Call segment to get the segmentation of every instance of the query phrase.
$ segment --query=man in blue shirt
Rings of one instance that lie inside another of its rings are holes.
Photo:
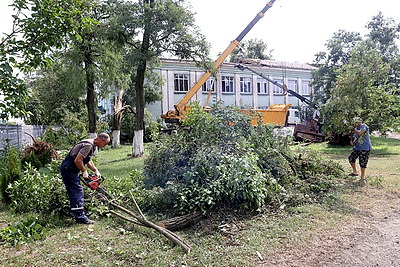
[[[370,135],[369,128],[366,124],[362,122],[362,119],[357,117],[355,120],[355,125],[353,137],[352,145],[354,145],[352,152],[349,157],[349,162],[352,168],[352,172],[349,176],[358,176],[357,168],[355,163],[357,158],[359,159],[359,163],[361,170],[361,181],[365,181],[365,171],[367,167],[370,152],[372,149],[372,145],[370,139]]]

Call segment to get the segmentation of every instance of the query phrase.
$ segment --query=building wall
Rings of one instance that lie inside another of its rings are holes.
[[[292,104],[293,109],[301,106],[302,102],[294,96],[282,94],[282,90],[271,83],[265,81],[259,82],[262,78],[248,70],[242,71],[234,67],[236,63],[223,63],[218,74],[217,80],[214,85],[214,90],[211,95],[209,103],[219,100],[223,101],[225,105],[234,105],[247,108],[265,109],[272,104]],[[162,87],[162,100],[152,104],[147,107],[156,119],[160,118],[160,115],[174,109],[174,105],[178,103],[186,93],[200,78],[205,72],[196,67],[193,61],[166,59],[162,61],[161,68],[155,70],[160,72],[164,80]],[[310,65],[306,64],[282,62],[266,60],[250,60],[251,64],[246,65],[267,77],[280,83],[284,83],[291,89],[306,97],[310,96],[313,90],[309,85],[312,78],[311,72],[316,68]],[[199,101],[204,106],[208,97],[208,93],[201,88],[190,101]],[[224,77],[232,77],[228,79],[233,80],[233,90],[229,92],[224,91]],[[266,83],[266,91],[258,92],[257,83]],[[241,82],[243,87],[241,93]]]

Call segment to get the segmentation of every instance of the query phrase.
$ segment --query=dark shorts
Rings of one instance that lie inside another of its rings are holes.
[[[353,150],[349,157],[348,158],[350,163],[355,163],[357,158],[359,158],[359,164],[361,168],[367,168],[367,166],[369,158],[370,151],[364,150],[354,150],[353,148]]]

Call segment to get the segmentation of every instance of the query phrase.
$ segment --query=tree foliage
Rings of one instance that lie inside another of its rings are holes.
[[[330,162],[325,162],[304,150],[294,152],[289,148],[290,140],[285,138],[276,136],[273,132],[273,128],[267,125],[252,127],[249,121],[249,116],[242,113],[236,108],[214,105],[210,114],[206,112],[200,107],[193,107],[188,115],[186,125],[187,129],[172,135],[165,135],[151,145],[149,157],[145,161],[145,182],[150,189],[162,196],[156,206],[177,213],[185,213],[191,211],[201,211],[205,212],[218,207],[232,207],[250,210],[261,210],[265,205],[278,207],[284,205],[294,205],[310,201],[317,201],[326,196],[335,184],[336,179],[342,175],[343,171],[337,164]]]
[[[257,59],[266,60],[271,60],[273,59],[272,52],[273,50],[268,51],[268,47],[267,43],[262,40],[256,38],[254,39],[246,40],[241,43],[239,47],[235,48],[230,57],[230,62],[234,62],[236,57],[240,55],[241,56],[245,58]]]
[[[385,18],[381,12],[374,16],[370,22],[368,22],[366,27],[370,32],[366,37],[374,43],[377,51],[383,61],[389,63],[391,66],[391,72],[389,77],[389,81],[395,83],[398,88],[400,87],[400,59],[399,48],[396,42],[399,40],[400,27],[400,23],[395,22],[395,20],[391,18]]]
[[[27,83],[30,91],[30,97],[27,102],[26,109],[29,113],[26,119],[26,123],[36,125],[66,125],[65,120],[69,113],[84,114],[84,118],[87,118],[84,107],[84,101],[81,94],[68,86],[68,82],[63,77],[65,74],[63,70],[58,68],[57,63],[52,70],[48,69],[36,72],[34,76],[30,77]]]
[[[318,89],[315,96],[318,102],[325,103],[330,98],[332,89],[336,80],[337,75],[336,71],[340,69],[343,65],[347,63],[349,59],[352,50],[362,39],[359,33],[341,30],[336,33],[334,33],[331,39],[327,41],[326,45],[328,52],[321,52],[317,54],[314,62],[319,68],[313,74],[313,86]]]
[[[327,103],[323,107],[323,113],[325,117],[325,130],[328,131],[346,135],[351,133],[351,128],[353,124],[353,118],[357,116],[362,117],[369,126],[372,131],[377,130],[384,133],[392,129],[396,125],[398,125],[398,119],[400,108],[400,98],[395,94],[396,88],[393,83],[388,83],[389,74],[391,69],[389,64],[384,62],[371,44],[367,42],[363,42],[356,46],[352,51],[349,58],[349,62],[343,66],[337,73],[337,80],[332,90],[331,96]]]
[[[325,123],[325,130],[347,135],[349,131],[348,127],[353,116],[360,116],[364,118],[373,130],[378,130],[384,133],[390,129],[396,129],[399,124],[397,119],[398,113],[397,95],[399,94],[399,65],[400,59],[399,50],[396,43],[398,41],[400,28],[398,23],[390,18],[385,18],[380,12],[365,25],[369,32],[363,39],[359,33],[351,33],[342,30],[334,34],[332,38],[326,44],[328,52],[317,53],[315,63],[319,68],[313,74],[313,85],[316,89],[313,99],[320,104],[327,103],[322,112]]]
[[[4,100],[0,101],[0,118],[7,118],[10,116],[19,116],[24,114],[24,105],[28,95],[24,81],[19,77],[17,73],[28,72],[42,66],[48,66],[51,62],[51,51],[64,47],[66,36],[74,36],[76,33],[76,26],[73,19],[85,10],[90,9],[89,1],[77,0],[68,1],[64,0],[30,0],[26,1],[19,0],[15,0],[12,5],[15,11],[12,32],[4,36],[0,41],[0,84],[1,92],[4,96]],[[85,20],[84,27],[92,22],[89,20]]]

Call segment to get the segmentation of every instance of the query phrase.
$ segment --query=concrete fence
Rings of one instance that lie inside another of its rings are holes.
[[[33,141],[31,137],[32,136],[36,138],[41,136],[46,130],[46,126],[36,125],[35,126],[31,125],[20,125],[0,124],[0,149],[3,149],[8,143],[13,146],[20,147],[31,145]]]

